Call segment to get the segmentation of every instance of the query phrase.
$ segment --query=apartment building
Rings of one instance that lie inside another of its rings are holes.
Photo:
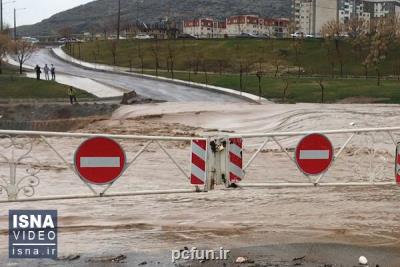
[[[384,17],[388,15],[395,15],[399,16],[400,14],[400,0],[364,0],[363,3],[363,8],[364,12],[369,13],[371,18],[375,18]]]
[[[339,7],[339,0],[293,0],[292,4],[294,20],[296,28],[296,31],[316,36],[319,36],[323,26],[328,22],[334,20],[338,20],[339,15],[338,11]]]
[[[217,21],[209,18],[203,19],[188,20],[183,22],[183,34],[189,34],[198,38],[216,38],[231,37],[243,35],[260,36],[258,37],[268,36],[285,37],[288,33],[288,29],[289,19],[268,19],[262,18],[256,15],[241,15],[237,16],[228,17],[225,21]]]
[[[210,18],[205,18],[201,19],[187,20],[183,21],[183,33],[185,34],[189,34],[197,38],[220,38],[224,37],[226,30],[226,23],[224,22],[216,21]]]
[[[292,5],[293,17],[297,31],[307,34],[311,34],[316,36],[320,36],[323,25],[330,21],[338,21],[342,23],[346,23],[354,17],[362,18],[366,21],[368,21],[372,18],[382,17],[390,15],[400,15],[400,0],[293,0]]]

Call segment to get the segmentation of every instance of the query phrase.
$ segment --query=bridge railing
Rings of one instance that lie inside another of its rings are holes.
[[[400,126],[390,128],[368,128],[325,131],[281,132],[246,134],[222,134],[200,138],[189,136],[182,137],[76,133],[0,130],[0,202],[110,197],[154,194],[187,193],[212,190],[219,185],[232,186],[230,178],[229,150],[226,146],[232,138],[243,140],[242,163],[243,180],[236,184],[242,187],[356,186],[385,186],[396,185],[396,146],[400,138]],[[121,177],[114,182],[104,185],[94,185],[80,178],[73,163],[74,153],[83,141],[94,137],[102,137],[114,139],[124,148],[126,156],[126,164]],[[312,133],[318,133],[329,138],[334,147],[333,160],[328,170],[317,176],[307,175],[300,171],[295,159],[295,147],[302,138]],[[203,185],[191,185],[194,155],[191,146],[193,139],[206,141],[208,149],[204,169],[207,174]]]
[[[46,200],[124,196],[137,195],[197,192],[198,188],[191,186],[188,181],[190,177],[189,171],[190,167],[190,142],[193,137],[176,137],[98,134],[25,131],[18,131],[0,130],[0,202]],[[92,137],[105,137],[118,141],[125,151],[126,157],[126,165],[122,176],[114,182],[106,185],[93,185],[80,178],[73,163],[74,152],[84,140]]]
[[[250,134],[231,134],[228,138],[242,138],[244,146],[243,155],[244,161],[243,166],[244,178],[240,185],[244,187],[269,187],[292,186],[348,186],[377,185],[396,185],[395,171],[396,153],[396,146],[400,139],[400,127],[391,127],[387,128],[372,128],[319,131],[287,132],[260,133]],[[312,133],[319,133],[329,138],[334,148],[333,161],[328,170],[317,176],[306,175],[299,170],[295,157],[295,148],[302,138]]]

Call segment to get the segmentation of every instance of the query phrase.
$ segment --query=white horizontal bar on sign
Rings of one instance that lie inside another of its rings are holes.
[[[57,132],[35,131],[30,131],[8,130],[0,130],[0,135],[13,135],[34,136],[57,137],[68,137],[83,138],[100,137],[104,137],[114,139],[121,139],[142,140],[165,141],[191,141],[194,137],[181,137],[159,136],[146,136],[124,135],[101,134],[79,133],[69,133]],[[196,140],[208,140],[205,138],[196,138]]]
[[[231,138],[247,138],[266,137],[289,136],[302,136],[311,134],[316,133],[329,135],[327,134],[335,134],[354,133],[377,132],[390,132],[399,131],[400,133],[400,127],[388,127],[384,128],[365,128],[355,129],[333,130],[326,130],[320,131],[316,130],[314,131],[292,132],[273,132],[265,133],[243,134],[237,133],[227,135]]]
[[[120,158],[118,157],[81,157],[80,160],[80,167],[83,168],[119,168],[120,166]]]
[[[299,156],[301,160],[322,160],[329,159],[329,150],[300,150],[300,156]]]

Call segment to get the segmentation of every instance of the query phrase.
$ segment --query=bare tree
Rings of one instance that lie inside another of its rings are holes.
[[[0,33],[0,74],[2,74],[2,62],[3,58],[9,50],[10,48],[10,40],[8,36]]]
[[[329,38],[325,38],[323,42],[323,46],[322,47],[326,49],[326,57],[330,66],[331,72],[331,77],[334,78],[335,74],[335,67],[337,59],[335,55],[334,48],[333,48],[331,40]]]
[[[368,41],[369,23],[368,21],[362,18],[358,17],[355,17],[351,19],[346,23],[345,28],[349,35],[350,39],[350,43],[352,47],[352,49],[356,56],[356,60],[360,60],[365,49],[366,45]]]
[[[286,101],[287,93],[289,86],[290,85],[289,80],[285,79],[284,81],[285,85],[283,89],[282,102],[285,103]]]
[[[220,57],[216,59],[216,62],[218,67],[218,71],[219,75],[222,75],[224,73],[225,69],[229,64],[228,65],[228,60],[222,57]]]
[[[23,64],[29,59],[30,59],[33,54],[36,50],[36,46],[32,43],[22,39],[18,40],[17,40],[12,43],[12,50],[13,52],[16,56],[19,63],[19,69],[21,75],[23,72]]]
[[[116,59],[118,51],[119,42],[116,38],[115,40],[111,40],[111,42],[109,44],[109,49],[112,55],[113,59],[113,65],[116,65]]]
[[[386,60],[387,56],[388,48],[391,40],[392,34],[392,28],[390,24],[392,22],[387,18],[380,18],[375,20],[374,27],[371,33],[371,41],[370,50],[364,62],[366,66],[375,68],[377,76],[377,85],[380,86],[381,84],[381,64]]]
[[[260,100],[261,100],[262,94],[262,80],[264,73],[261,69],[258,72],[257,70],[256,76],[258,80],[258,91]]]
[[[300,78],[301,71],[301,67],[300,56],[302,51],[303,45],[303,38],[301,37],[299,38],[293,38],[292,48],[294,52],[295,56],[295,65],[297,66],[298,70],[298,75]]]
[[[280,50],[276,50],[278,51],[273,50],[272,61],[272,63],[275,69],[274,73],[274,77],[277,78],[280,70],[281,65],[282,65],[287,57],[287,52],[288,51],[279,49]]]
[[[67,26],[67,27],[60,28],[58,31],[58,34],[61,36],[59,37],[70,38],[72,34],[72,28]]]
[[[158,76],[158,70],[160,66],[160,48],[158,39],[156,39],[153,43],[151,49],[152,53],[154,57],[155,64],[156,76]]]
[[[103,19],[100,24],[100,28],[101,28],[103,32],[104,40],[108,40],[108,36],[110,32],[111,34],[113,30],[116,29],[116,21],[111,17],[107,17]]]
[[[144,73],[144,54],[142,46],[142,41],[140,40],[138,40],[137,51],[138,58],[140,59],[141,69],[142,76]]]
[[[323,79],[322,78],[317,81],[319,86],[320,86],[321,92],[321,103],[324,103],[325,91],[325,87],[323,83]]]
[[[63,27],[58,30],[58,34],[63,38],[66,38],[66,47],[71,54],[72,52],[72,48],[70,40],[72,35],[72,28],[70,27]]]
[[[343,67],[344,63],[341,42],[342,38],[342,34],[343,34],[345,30],[344,25],[339,22],[335,20],[328,22],[323,26],[321,31],[323,36],[326,43],[326,48],[327,46],[330,51],[336,52],[334,57],[338,60],[340,68],[340,76],[343,76]],[[333,49],[330,49],[329,46],[331,42],[333,43],[334,47]]]
[[[174,67],[176,55],[176,45],[174,42],[172,45],[170,40],[168,40],[167,48],[168,50],[168,59],[169,65],[171,72],[171,76],[173,80],[174,78]]]
[[[238,68],[239,72],[239,82],[240,92],[243,92],[244,87],[243,76],[246,68],[245,61],[241,54],[241,47],[239,43],[238,42],[235,46],[235,54],[237,63],[235,64]]]
[[[192,80],[192,74],[193,64],[193,60],[190,58],[184,61],[184,63],[185,69],[188,70],[188,79],[190,83]]]
[[[209,83],[208,75],[209,63],[207,59],[205,58],[203,58],[202,63],[203,72],[205,76],[205,84],[208,85]]]

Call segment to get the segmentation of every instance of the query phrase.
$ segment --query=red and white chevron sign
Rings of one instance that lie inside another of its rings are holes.
[[[191,162],[191,184],[194,185],[204,185],[206,181],[207,173],[206,167],[207,155],[207,140],[192,140],[191,145],[192,149]]]
[[[229,173],[229,179],[230,183],[237,183],[241,181],[244,177],[243,166],[243,142],[242,138],[230,138],[229,141],[229,167],[228,165]]]
[[[398,143],[396,149],[396,154],[395,171],[396,181],[400,186],[400,143]]]

